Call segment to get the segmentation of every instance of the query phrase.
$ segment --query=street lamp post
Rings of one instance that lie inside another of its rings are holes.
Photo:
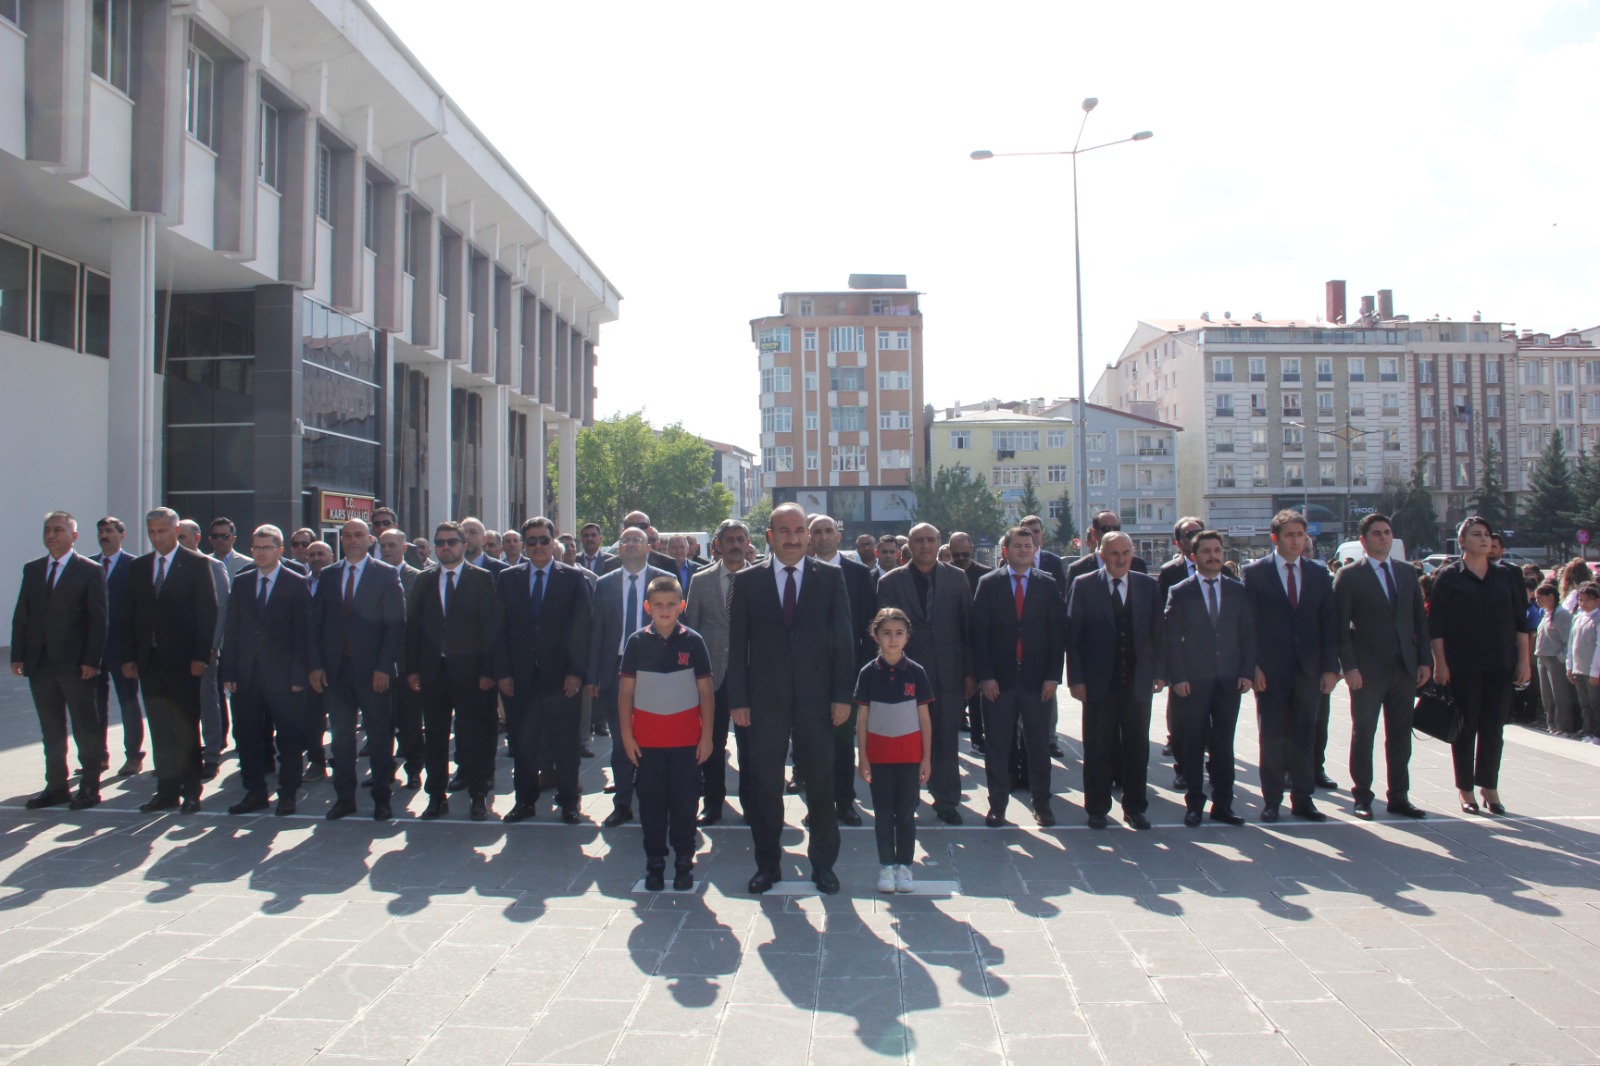
[[[998,153],[987,150],[977,150],[970,153],[972,160],[985,160],[995,158],[1033,156],[1069,156],[1072,160],[1073,225],[1079,400],[1078,404],[1076,465],[1078,469],[1077,530],[1087,530],[1089,524],[1086,453],[1087,437],[1087,406],[1082,299],[1077,170],[1077,157],[1088,152],[1122,143],[1147,140],[1153,136],[1152,131],[1142,131],[1128,137],[1084,148],[1080,146],[1088,115],[1098,104],[1098,98],[1090,97],[1082,102],[1083,117],[1073,149],[1063,151],[1017,152]]]
[[[1345,424],[1329,431],[1297,422],[1290,422],[1286,424],[1305,430],[1309,429],[1317,434],[1329,436],[1344,443],[1346,451],[1346,506],[1341,517],[1340,543],[1353,538],[1348,537],[1347,532],[1353,500],[1353,486],[1352,482],[1353,460],[1352,450],[1354,442],[1374,431],[1359,429],[1352,424],[1347,414]],[[1308,471],[1303,471],[1303,484],[1309,486]],[[1309,511],[1308,503],[1309,495],[1308,486],[1304,493],[1307,503],[1306,510]]]

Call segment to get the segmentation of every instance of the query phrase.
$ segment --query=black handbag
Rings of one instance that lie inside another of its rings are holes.
[[[1418,690],[1413,723],[1415,729],[1446,743],[1453,743],[1461,731],[1462,723],[1461,711],[1446,687],[1434,681],[1430,682]]]

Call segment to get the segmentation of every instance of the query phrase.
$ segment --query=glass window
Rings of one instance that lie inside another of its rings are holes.
[[[866,456],[866,447],[862,445],[843,445],[832,448],[831,457],[831,470],[838,472],[862,471],[867,469]]]
[[[1282,357],[1281,362],[1281,377],[1284,382],[1301,382],[1301,361],[1299,357]]]
[[[832,367],[829,372],[831,391],[865,391],[865,369],[860,367]]]
[[[127,94],[130,90],[129,71],[129,57],[131,49],[131,0],[94,0],[92,7],[91,52],[91,72]],[[16,23],[18,14],[16,2],[6,5],[0,4],[0,13]]]
[[[1332,383],[1334,379],[1333,362],[1331,358],[1319,357],[1316,361],[1317,382],[1322,383]]]
[[[903,430],[911,428],[911,417],[909,411],[901,411],[888,410],[879,412],[879,429],[884,430]]]
[[[1394,382],[1399,380],[1399,358],[1385,357],[1379,359],[1379,369],[1380,381],[1387,382]]]
[[[813,352],[817,350],[817,331],[814,329],[805,329],[803,332],[803,350]],[[803,315],[808,312],[802,311]]]
[[[1068,441],[1068,431],[1063,429],[1061,430],[1048,430],[1046,436],[1046,447],[1054,449],[1067,447]]]
[[[804,414],[804,429],[810,431],[816,431],[819,427],[819,412],[815,410],[807,410]]]
[[[761,391],[765,393],[792,392],[792,369],[788,367],[775,367],[761,370]]]
[[[1264,485],[1268,483],[1268,464],[1264,463],[1254,463],[1251,468],[1252,472],[1252,481],[1254,485],[1259,486]]]
[[[837,352],[859,352],[864,350],[864,327],[854,326],[830,327],[830,351]]]
[[[1046,466],[1046,482],[1053,484],[1065,484],[1068,480],[1068,466],[1064,464],[1051,464]]]
[[[78,268],[76,264],[41,251],[38,255],[37,274],[36,340],[72,349],[77,347],[78,301]]]
[[[1490,358],[1485,360],[1484,367],[1484,380],[1486,384],[1500,384],[1500,361],[1496,358]]]
[[[368,250],[376,252],[376,232],[377,228],[375,184],[368,179],[364,184],[363,219],[363,245]]]
[[[1350,357],[1347,364],[1348,368],[1349,380],[1353,382],[1364,382],[1366,377],[1365,371],[1366,361],[1365,357]]]
[[[1217,465],[1217,485],[1220,487],[1234,487],[1236,482],[1235,480],[1234,465],[1230,463],[1225,463]]]
[[[1039,451],[1039,436],[1037,430],[993,430],[991,434],[991,445],[995,450],[1022,451]]]
[[[259,106],[258,155],[258,179],[273,189],[280,189],[280,162],[279,155],[280,133],[280,117],[277,109],[263,102]]]
[[[786,353],[790,352],[790,329],[786,327],[773,327],[758,331],[758,347],[760,351]]]
[[[971,430],[951,430],[949,434],[949,445],[952,450],[969,450],[971,446]]]
[[[800,316],[809,317],[814,314],[814,301],[810,298],[801,298],[799,301],[799,308],[798,313]]]
[[[1319,416],[1332,416],[1334,412],[1334,398],[1333,393],[1324,391],[1317,394],[1317,409]]]
[[[792,407],[788,406],[762,408],[762,432],[792,432]]]
[[[1250,430],[1252,447],[1266,447],[1267,443],[1267,429],[1263,427],[1257,427]]]
[[[1101,433],[1086,434],[1085,441],[1086,450],[1090,452],[1103,452],[1105,449],[1105,434]]]
[[[213,60],[191,45],[188,49],[186,57],[185,104],[185,123],[187,132],[196,139],[209,147],[214,147],[213,117],[215,70]]]
[[[1304,486],[1304,464],[1296,462],[1283,464],[1284,476],[1284,483],[1288,486]]]
[[[1232,417],[1234,412],[1233,403],[1233,397],[1229,395],[1220,394],[1216,396],[1216,403],[1215,412],[1218,417]]]
[[[878,350],[910,350],[910,330],[891,330],[877,329],[877,344]]]
[[[107,276],[91,270],[84,270],[83,312],[83,350],[88,354],[109,358],[110,308],[110,284]]]
[[[835,431],[859,431],[867,429],[866,408],[862,406],[835,406],[830,408],[830,430]]]
[[[1303,449],[1304,443],[1304,432],[1301,428],[1293,426],[1286,426],[1282,428],[1283,444],[1284,448],[1298,450]]]
[[[318,218],[332,224],[331,151],[326,145],[319,144],[317,150],[317,171],[316,214]],[[441,240],[441,255],[444,243]],[[444,274],[441,269],[441,279]]]
[[[1215,433],[1215,452],[1234,452],[1234,431],[1230,429],[1217,429]]]
[[[1248,361],[1248,370],[1250,382],[1261,382],[1266,380],[1265,359],[1260,357],[1251,357]]]
[[[807,450],[805,453],[805,469],[809,471],[819,469],[819,453],[815,450]]]
[[[881,390],[907,390],[911,388],[909,371],[880,371],[878,375],[878,385]]]
[[[1231,382],[1233,378],[1233,359],[1229,357],[1216,357],[1212,359],[1213,375],[1213,380],[1220,382]]]
[[[1302,414],[1301,397],[1300,392],[1285,392],[1281,395],[1283,414],[1288,417],[1298,417]]]
[[[32,258],[31,249],[26,245],[0,237],[0,331],[26,337],[29,333],[29,301]]]

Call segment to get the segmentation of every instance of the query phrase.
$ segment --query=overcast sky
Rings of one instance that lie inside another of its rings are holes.
[[[1076,394],[1070,159],[969,160],[968,152],[1070,149],[1086,95],[1099,97],[1085,145],[1152,130],[1156,137],[1079,159],[1089,387],[1143,318],[1197,315],[1311,319],[1321,313],[1324,281],[1347,278],[1352,311],[1362,295],[1392,287],[1398,314],[1486,317],[1552,333],[1600,323],[1595,123],[1600,107],[1600,5],[1570,2],[1264,4],[896,3],[560,3],[532,0],[372,0],[379,12],[554,211],[623,294],[621,321],[602,327],[597,414],[645,408],[650,419],[753,448],[758,443],[757,372],[747,321],[776,311],[780,291],[844,288],[850,272],[904,273],[924,295],[926,398],[930,403]]]

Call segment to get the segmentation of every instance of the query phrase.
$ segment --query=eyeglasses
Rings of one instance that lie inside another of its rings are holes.
[[[973,553],[969,552],[956,552],[952,551],[951,556],[953,560],[971,560]]]
[[[523,543],[532,546],[540,546],[552,544],[553,540],[550,536],[528,536],[523,538]]]
[[[213,532],[209,534],[209,539],[215,540],[224,539],[232,539],[234,534],[223,532]]]
[[[274,544],[253,544],[249,547],[251,552],[263,552],[280,550],[280,545]]]
[[[291,547],[303,549],[308,548],[312,542],[310,541],[294,540],[296,541],[291,541]]]
[[[444,547],[456,545],[462,543],[462,539],[458,537],[452,537],[450,538],[436,538],[433,542],[436,547]]]

